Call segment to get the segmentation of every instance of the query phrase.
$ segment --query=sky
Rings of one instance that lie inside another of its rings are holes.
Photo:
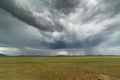
[[[60,55],[120,55],[120,0],[0,0],[0,54],[13,55],[43,55],[47,56]]]

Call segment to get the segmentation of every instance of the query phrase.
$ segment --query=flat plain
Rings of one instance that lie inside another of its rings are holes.
[[[0,80],[120,80],[120,56],[80,56],[78,57],[0,57]]]

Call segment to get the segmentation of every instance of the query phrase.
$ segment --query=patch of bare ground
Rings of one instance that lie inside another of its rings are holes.
[[[97,77],[98,79],[96,80],[118,80],[120,79],[116,77],[112,77],[108,75],[100,74],[102,75],[98,75]]]

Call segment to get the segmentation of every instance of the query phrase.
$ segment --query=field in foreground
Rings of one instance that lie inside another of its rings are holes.
[[[0,57],[0,80],[120,80],[120,56],[87,56],[85,57]]]

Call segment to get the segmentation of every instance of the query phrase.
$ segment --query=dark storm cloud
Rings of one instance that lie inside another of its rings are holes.
[[[63,49],[76,48],[77,49],[82,48],[86,48],[86,49],[94,47],[105,41],[106,41],[107,37],[108,39],[107,35],[109,34],[104,35],[104,31],[103,33],[97,34],[91,37],[89,37],[83,40],[78,40],[75,38],[71,39],[71,42],[67,42],[70,40],[63,40],[65,39],[61,40],[57,40],[52,43],[47,44],[50,46],[47,48],[56,49]]]
[[[42,30],[44,30],[51,31],[56,30],[60,31],[62,28],[63,27],[58,25],[60,24],[56,21],[53,21],[53,22],[49,21],[51,17],[53,16],[51,15],[47,15],[50,17],[43,17],[44,15],[43,11],[41,12],[37,12],[36,10],[32,11],[31,10],[29,7],[31,6],[25,6],[23,1],[23,3],[20,3],[24,6],[19,7],[21,6],[17,6],[19,5],[21,4],[16,5],[18,4],[16,4],[16,0],[11,0],[13,1],[9,0],[11,1],[5,0],[1,0],[0,3],[0,7],[5,10],[7,11],[17,18],[26,23]],[[48,16],[46,15],[50,13],[48,13],[47,12],[45,16]],[[49,20],[45,19],[48,18]],[[43,14],[43,15],[39,15],[42,14]],[[60,27],[55,27],[58,26]],[[41,5],[40,3],[39,5]],[[53,24],[54,23],[54,26]]]

